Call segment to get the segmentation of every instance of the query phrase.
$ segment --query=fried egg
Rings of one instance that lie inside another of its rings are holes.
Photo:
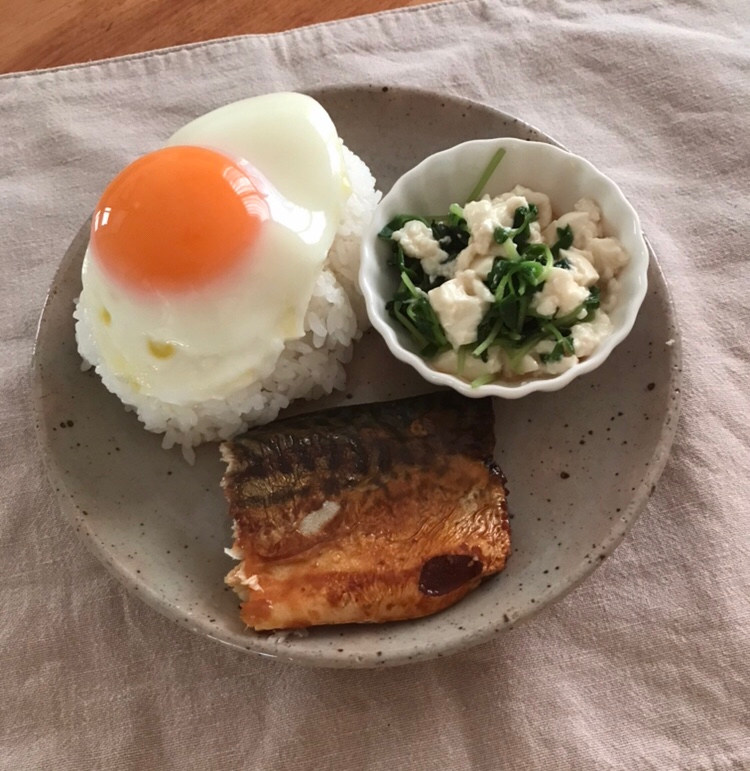
[[[236,102],[202,116],[175,133],[164,147],[131,163],[108,185],[94,212],[89,246],[84,259],[78,314],[86,317],[86,329],[107,367],[134,391],[177,406],[226,397],[272,372],[286,342],[304,335],[303,321],[314,286],[336,234],[349,192],[340,139],[328,114],[315,100],[300,94],[278,93]]]

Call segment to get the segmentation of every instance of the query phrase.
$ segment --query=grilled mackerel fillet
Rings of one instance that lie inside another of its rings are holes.
[[[450,391],[407,399],[334,409],[279,421],[222,444],[222,455],[228,466],[222,483],[234,524],[235,541],[230,553],[241,562],[225,578],[242,599],[241,619],[255,630],[291,629],[326,624],[385,622],[422,617],[449,607],[477,586],[483,578],[503,570],[510,548],[504,477],[494,461],[493,413],[490,399],[465,399]]]

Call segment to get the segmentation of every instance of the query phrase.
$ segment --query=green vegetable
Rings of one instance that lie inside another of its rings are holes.
[[[517,373],[520,369],[520,365],[525,356],[531,353],[536,346],[546,338],[545,333],[537,333],[531,335],[518,345],[505,348],[512,369]]]
[[[466,357],[468,350],[467,346],[461,346],[457,352],[457,375],[462,378],[465,367],[465,363]]]
[[[431,358],[439,353],[451,349],[437,316],[429,301],[426,293],[421,289],[415,286],[410,277],[408,271],[404,270],[401,274],[401,283],[392,300],[387,303],[386,307],[390,314],[407,330],[417,346],[420,354],[426,358]]]
[[[447,252],[448,256],[442,263],[446,263],[455,259],[461,251],[467,247],[470,239],[470,233],[466,227],[466,221],[461,219],[455,224],[440,222],[433,222],[431,228],[433,236],[438,242],[443,250]]]
[[[495,230],[494,235],[494,240],[499,244],[504,244],[510,240],[515,241],[515,246],[522,248],[527,243],[530,229],[530,224],[538,219],[538,209],[536,205],[530,203],[529,207],[518,207],[514,215],[513,228],[508,228],[500,227]]]
[[[551,249],[553,255],[556,261],[559,259],[559,251],[571,248],[574,240],[574,235],[570,225],[567,225],[563,228],[556,228],[558,239]]]
[[[600,307],[600,292],[599,288],[594,286],[589,291],[589,296],[578,306],[568,314],[562,317],[558,317],[554,319],[555,326],[561,329],[572,327],[575,324],[591,321],[595,312]],[[582,310],[586,310],[586,314],[580,318]]]
[[[470,385],[472,388],[476,388],[491,382],[494,378],[493,374],[488,373],[478,377],[472,381]]]
[[[449,208],[449,216],[452,220],[452,224],[460,224],[461,220],[465,223],[463,208],[457,204],[453,203]]]
[[[493,156],[485,170],[468,196],[467,201],[473,201],[478,199],[481,195],[487,183],[502,160],[506,152],[504,148],[500,148]]]
[[[522,360],[542,341],[549,340],[554,344],[550,352],[539,356],[542,362],[555,362],[575,352],[570,328],[576,324],[591,320],[600,303],[599,290],[593,286],[585,301],[567,315],[549,318],[542,316],[532,308],[532,298],[542,289],[552,267],[570,268],[569,263],[558,254],[572,246],[574,235],[571,227],[557,228],[557,240],[551,248],[544,243],[529,243],[532,223],[538,220],[538,206],[530,204],[516,208],[511,228],[500,227],[495,230],[494,241],[502,247],[502,255],[495,258],[484,283],[493,294],[492,303],[479,324],[475,342],[457,349],[457,369],[460,377],[466,370],[466,357],[471,356],[487,362],[491,349],[501,347],[513,371],[519,371]],[[452,348],[426,293],[447,281],[444,277],[426,275],[420,260],[409,257],[391,236],[409,221],[418,220],[428,226],[446,254],[443,264],[453,261],[468,246],[471,235],[464,216],[464,208],[458,204],[452,204],[447,215],[427,218],[406,214],[393,218],[379,235],[391,243],[392,255],[388,263],[400,273],[400,285],[387,307],[389,312],[408,332],[422,356],[429,359]],[[477,200],[506,152],[501,149],[493,157],[469,196],[469,201]],[[488,373],[476,379],[470,384],[475,387],[495,379]]]
[[[540,360],[544,363],[556,362],[561,360],[563,356],[575,354],[574,344],[569,329],[564,333],[557,327],[553,324],[544,324],[543,329],[547,332],[549,336],[554,337],[556,341],[554,348],[548,353],[544,354],[540,354]]]

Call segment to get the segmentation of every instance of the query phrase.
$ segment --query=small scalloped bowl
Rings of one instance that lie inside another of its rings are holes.
[[[476,398],[491,396],[513,399],[538,391],[555,391],[570,383],[574,378],[598,368],[631,330],[647,290],[648,252],[637,214],[617,185],[584,159],[550,144],[509,138],[465,142],[429,157],[399,178],[377,208],[372,221],[363,235],[359,278],[370,320],[395,356],[413,367],[428,381],[439,386],[448,386],[466,396]],[[447,211],[451,203],[463,204],[495,152],[502,147],[507,152],[482,192],[494,196],[508,191],[518,184],[549,195],[555,216],[572,210],[575,202],[584,196],[593,199],[602,209],[604,234],[618,239],[630,256],[630,262],[617,277],[621,285],[619,301],[610,316],[614,329],[593,354],[557,376],[498,381],[475,387],[456,376],[437,371],[415,352],[408,335],[387,313],[385,305],[398,288],[398,274],[387,266],[389,254],[388,244],[376,236],[395,215],[406,213],[427,216]]]

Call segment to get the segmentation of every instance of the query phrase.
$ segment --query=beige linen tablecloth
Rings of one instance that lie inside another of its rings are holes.
[[[0,78],[0,388],[2,491],[0,517],[0,767],[9,771],[109,769],[525,769],[750,769],[749,521],[750,315],[750,9],[746,0],[484,2],[473,0],[362,18],[271,36],[241,38],[64,69]],[[671,283],[685,338],[685,399],[681,425],[665,475],[642,518],[620,548],[584,586],[535,620],[487,645],[447,660],[386,671],[314,671],[248,657],[177,628],[127,594],[81,545],[58,512],[35,445],[29,398],[28,370],[36,320],[57,263],[111,175],[191,116],[250,93],[362,82],[413,85],[472,96],[537,124],[615,178],[637,207]]]

